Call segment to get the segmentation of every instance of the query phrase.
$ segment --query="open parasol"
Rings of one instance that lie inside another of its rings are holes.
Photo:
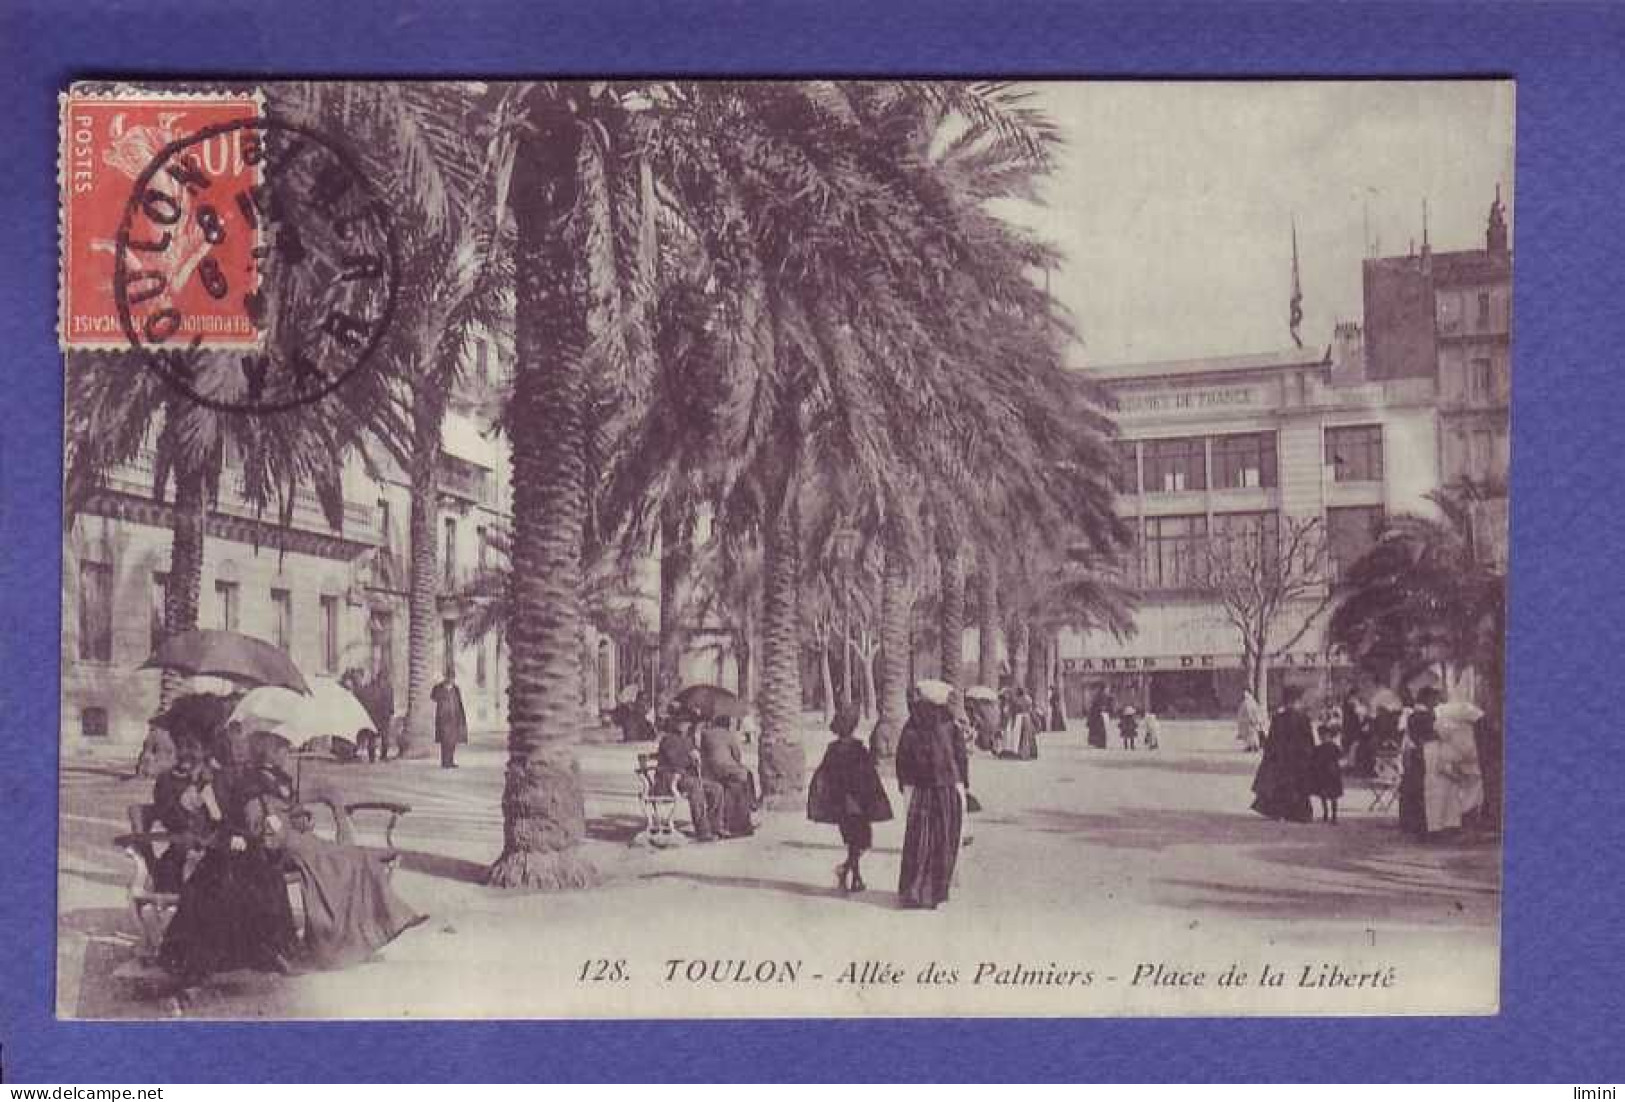
[[[144,664],[142,668],[160,668],[188,674],[220,677],[245,686],[279,686],[297,693],[309,693],[309,686],[288,654],[264,640],[234,632],[200,629],[195,629],[174,635],[163,641]]]
[[[354,742],[358,732],[373,729],[373,720],[355,695],[331,680],[315,678],[308,695],[301,695],[283,687],[268,686],[255,689],[243,696],[230,717],[249,731],[271,731],[298,743],[324,736]]]
[[[739,718],[745,716],[749,710],[745,703],[733,692],[712,684],[697,684],[683,688],[673,699],[673,703],[703,721],[719,718]]]

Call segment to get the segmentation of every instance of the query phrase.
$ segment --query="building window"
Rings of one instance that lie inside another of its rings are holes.
[[[476,338],[474,341],[475,377],[482,386],[489,384],[489,344],[484,338]]]
[[[1274,487],[1277,483],[1276,438],[1273,432],[1215,437],[1212,442],[1213,479],[1215,488]]]
[[[1146,441],[1143,445],[1145,493],[1163,493],[1206,489],[1205,442],[1201,437],[1177,439]]]
[[[449,580],[454,577],[456,569],[456,518],[448,517],[443,520],[443,576]]]
[[[113,613],[112,604],[112,566],[105,563],[81,562],[79,573],[79,628],[78,653],[81,660],[111,662]]]
[[[476,645],[476,661],[475,678],[476,686],[483,689],[487,683],[487,646],[483,640]]]
[[[1477,325],[1481,330],[1489,328],[1491,323],[1491,298],[1488,292],[1482,292],[1477,295]]]
[[[336,673],[339,665],[339,598],[335,595],[325,595],[320,598],[322,617],[322,659],[324,672]]]
[[[443,678],[447,680],[454,680],[456,665],[456,620],[447,619],[443,621]]]
[[[1111,472],[1113,488],[1118,492],[1125,494],[1137,494],[1139,490],[1139,478],[1137,448],[1136,443],[1131,441],[1118,441],[1115,446],[1116,462]]]
[[[273,615],[273,641],[275,645],[286,652],[291,653],[293,636],[293,617],[292,596],[290,590],[279,588],[272,588],[270,592]]]
[[[149,641],[152,649],[156,650],[166,636],[167,594],[168,574],[163,572],[155,572],[151,577],[149,592],[150,614]]]
[[[477,556],[477,567],[482,574],[487,566],[487,527],[480,526],[476,528]]]
[[[1468,382],[1468,397],[1476,401],[1489,401],[1493,395],[1492,361],[1488,358],[1475,358],[1469,363]]]
[[[1148,588],[1188,588],[1199,584],[1203,574],[1201,559],[1205,549],[1208,522],[1204,516],[1147,517],[1145,524],[1145,552],[1144,559],[1145,583]]]
[[[238,583],[218,580],[213,584],[216,596],[217,626],[222,631],[237,631],[239,622],[239,605],[238,598],[239,588]]]
[[[1344,577],[1351,566],[1374,545],[1381,532],[1384,522],[1384,512],[1381,506],[1331,507],[1327,511],[1327,549],[1334,576]]]
[[[1334,468],[1334,479],[1338,482],[1365,481],[1382,481],[1383,475],[1382,432],[1380,424],[1329,428],[1325,431],[1325,463]]]
[[[392,530],[392,521],[390,503],[387,498],[382,498],[377,501],[379,532],[379,541],[382,548],[387,551],[392,550],[394,545]]]
[[[1279,546],[1279,524],[1277,512],[1259,512],[1216,514],[1212,517],[1211,549],[1215,560],[1235,568],[1255,571],[1261,567],[1267,569],[1275,560]]]
[[[84,708],[80,712],[81,729],[80,733],[82,738],[93,739],[106,739],[109,733],[108,716],[107,708],[93,706]]]
[[[1469,440],[1468,471],[1473,478],[1483,479],[1491,477],[1494,473],[1494,461],[1495,435],[1493,430],[1485,428],[1472,430]]]

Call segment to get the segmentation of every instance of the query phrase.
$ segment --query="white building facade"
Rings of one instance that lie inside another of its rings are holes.
[[[1315,518],[1323,528],[1330,578],[1368,549],[1387,514],[1430,509],[1425,495],[1440,485],[1439,416],[1432,379],[1365,380],[1358,326],[1339,326],[1336,353],[1288,352],[1123,366],[1098,370],[1117,400],[1120,433],[1119,508],[1137,537],[1128,572],[1142,594],[1133,637],[1121,640],[1102,632],[1063,632],[1058,657],[1070,714],[1080,714],[1097,690],[1109,688],[1115,700],[1171,718],[1233,717],[1245,684],[1242,641],[1203,582],[1209,541],[1266,526],[1269,530]],[[1353,682],[1354,673],[1327,644],[1321,601],[1312,600],[1280,616],[1272,635],[1266,683],[1271,698],[1288,683],[1327,694]],[[1288,640],[1306,620],[1310,626],[1295,643]]]

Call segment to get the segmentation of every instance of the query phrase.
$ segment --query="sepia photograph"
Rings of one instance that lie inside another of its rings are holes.
[[[1496,1015],[1500,1007],[1516,86],[1512,80],[649,80],[79,82],[60,94],[60,316],[64,404],[55,1011],[63,1020],[606,1019]]]

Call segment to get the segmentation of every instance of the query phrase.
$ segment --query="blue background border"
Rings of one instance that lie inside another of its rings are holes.
[[[258,3],[101,2],[0,8],[0,191],[5,263],[0,271],[0,537],[4,578],[0,865],[0,1054],[8,1081],[421,1080],[666,1078],[1224,1080],[1386,1079],[1615,1081],[1625,1078],[1625,879],[1620,716],[1622,484],[1614,474],[1625,385],[1619,360],[1625,345],[1625,7],[1531,4],[1300,5],[1292,4],[879,3],[685,2],[390,3],[386,0],[262,0]],[[1086,75],[1514,75],[1518,81],[1512,630],[1502,1014],[1496,1019],[631,1023],[159,1025],[56,1023],[51,1016],[60,568],[60,363],[54,340],[56,270],[55,95],[71,78],[108,75],[377,75],[595,73],[608,72]]]

